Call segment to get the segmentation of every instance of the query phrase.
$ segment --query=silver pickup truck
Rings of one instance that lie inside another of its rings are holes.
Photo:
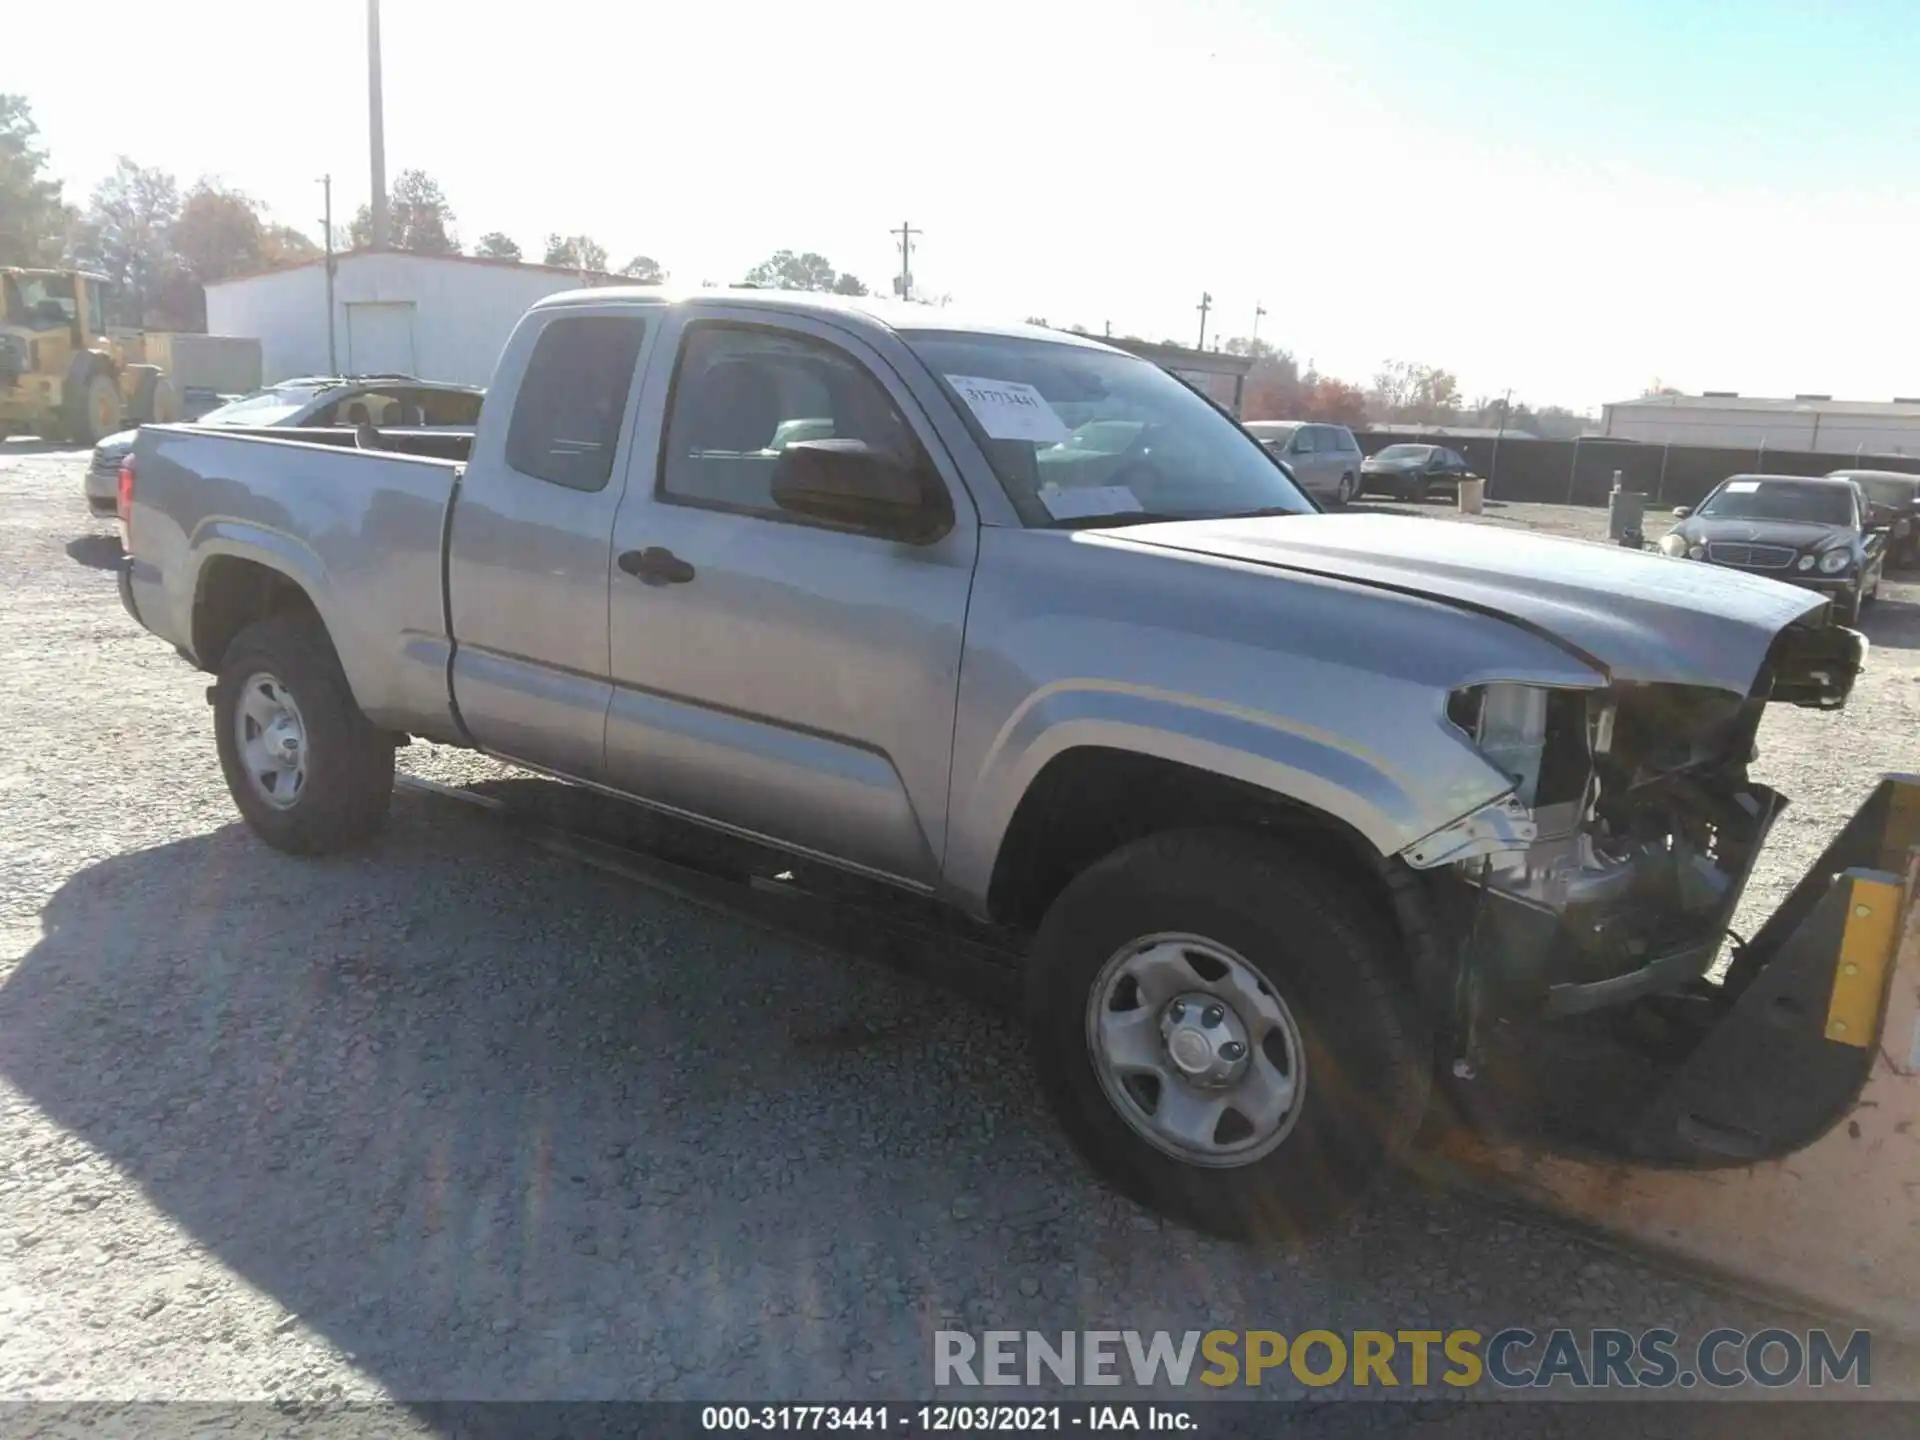
[[[1515,1016],[1535,1023],[1683,987],[1707,970],[1781,800],[1746,774],[1765,704],[1844,705],[1865,649],[1814,594],[1665,557],[1416,518],[1320,513],[1277,460],[1200,394],[1149,363],[1072,334],[958,322],[948,310],[767,293],[594,290],[543,300],[513,332],[464,460],[258,434],[144,426],[120,482],[124,602],[137,620],[211,675],[217,755],[241,815],[266,842],[297,854],[327,852],[370,837],[389,808],[396,746],[410,735],[467,747],[930,897],[1023,934],[1035,1064],[1066,1131],[1099,1171],[1130,1194],[1219,1234],[1298,1233],[1329,1220],[1406,1141],[1422,1117],[1436,1065],[1461,1061],[1482,1027]]]

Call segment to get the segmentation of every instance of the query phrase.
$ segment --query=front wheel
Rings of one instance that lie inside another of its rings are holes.
[[[1027,988],[1031,1041],[1044,1092],[1078,1151],[1117,1189],[1206,1232],[1242,1239],[1294,1237],[1322,1229],[1344,1212],[1410,1140],[1424,1113],[1430,1086],[1430,1045],[1390,961],[1396,935],[1342,880],[1268,841],[1232,832],[1186,831],[1152,837],[1121,849],[1076,877],[1051,908],[1038,935]]]
[[[96,369],[87,379],[66,422],[68,436],[72,442],[89,446],[95,445],[120,428],[122,412],[121,394],[112,375]]]
[[[359,710],[325,629],[315,616],[289,612],[249,624],[227,647],[215,689],[216,744],[228,788],[244,820],[265,842],[289,853],[309,855],[332,853],[372,836],[384,822],[390,804],[394,770],[393,737],[373,726]]]
[[[1836,622],[1843,626],[1851,627],[1857,625],[1860,619],[1863,602],[1862,592],[1852,591],[1836,599],[1833,603],[1833,610]]]
[[[1336,490],[1335,502],[1337,507],[1343,508],[1349,505],[1355,497],[1356,482],[1355,477],[1349,473],[1342,475]]]

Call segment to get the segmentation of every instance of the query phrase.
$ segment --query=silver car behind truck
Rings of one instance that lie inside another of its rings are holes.
[[[1037,1067],[1062,1126],[1103,1175],[1133,1196],[1221,1234],[1301,1233],[1335,1216],[1421,1123],[1433,1071],[1497,1018],[1562,1016],[1685,985],[1709,966],[1780,801],[1745,772],[1765,704],[1843,705],[1863,656],[1859,636],[1826,625],[1819,596],[1652,555],[1404,517],[1319,514],[1257,441],[1170,375],[1092,340],[1028,327],[965,323],[943,309],[779,294],[597,289],[540,302],[512,335],[464,462],[352,449],[177,426],[141,430],[125,507],[124,602],[141,623],[212,675],[213,742],[239,812],[263,839],[293,853],[329,852],[373,836],[388,809],[396,748],[409,734],[474,748],[938,901],[1027,937],[1022,963]]]

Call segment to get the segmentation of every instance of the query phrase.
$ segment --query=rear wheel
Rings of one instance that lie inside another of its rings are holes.
[[[1250,1239],[1305,1235],[1334,1221],[1410,1140],[1424,1113],[1430,1084],[1428,1046],[1405,989],[1393,979],[1394,933],[1342,881],[1266,840],[1233,832],[1187,831],[1137,841],[1087,869],[1056,900],[1037,937],[1028,990],[1031,1038],[1044,1092],[1074,1144],[1103,1177],[1134,1199],[1211,1233]]]
[[[245,629],[228,645],[215,689],[216,744],[229,790],[245,822],[267,843],[294,854],[325,854],[371,837],[384,823],[391,797],[394,768],[393,737],[371,725],[358,708],[324,627],[311,614],[289,613],[261,619]]]
[[[135,386],[131,408],[132,417],[138,423],[169,424],[178,418],[177,400],[172,386],[158,367],[150,366],[129,367],[135,375]]]

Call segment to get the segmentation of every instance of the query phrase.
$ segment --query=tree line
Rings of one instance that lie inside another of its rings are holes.
[[[49,170],[49,160],[25,97],[0,93],[0,264],[72,266],[102,273],[116,283],[106,302],[110,323],[173,330],[205,329],[205,284],[318,257],[325,247],[300,229],[273,221],[262,202],[210,175],[183,189],[174,175],[123,156],[81,205],[69,200]],[[399,172],[388,195],[386,248],[422,254],[462,255],[455,211],[436,179],[416,167]],[[858,296],[870,293],[864,282],[815,253],[780,250],[747,272],[742,283]],[[644,252],[611,270],[608,249],[588,234],[547,234],[540,263],[647,284],[665,283],[670,272]],[[522,262],[526,254],[512,237],[496,229],[481,236],[471,251],[478,258]],[[364,205],[334,237],[336,250],[368,248],[373,240],[371,207]]]

